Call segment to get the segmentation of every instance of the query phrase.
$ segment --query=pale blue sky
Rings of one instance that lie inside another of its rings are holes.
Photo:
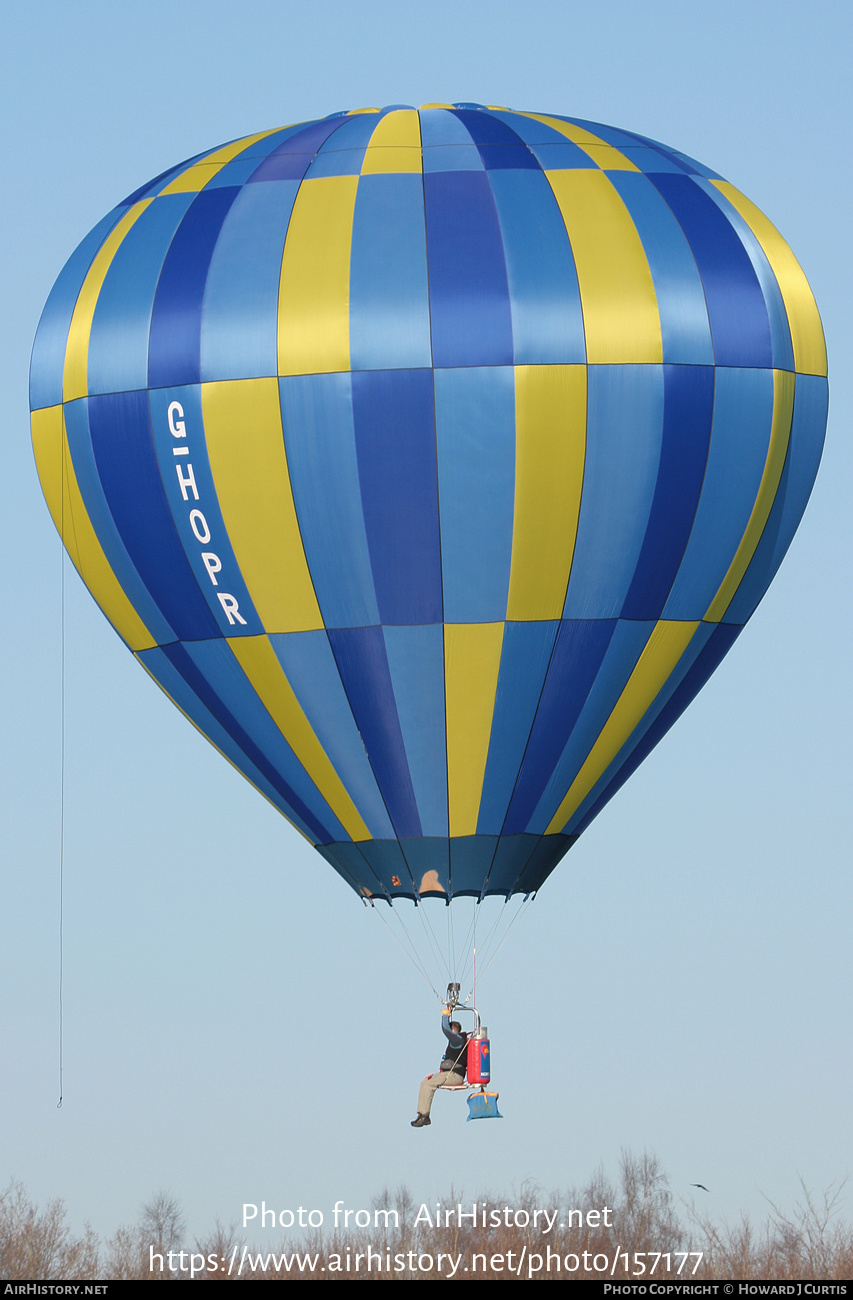
[[[817,1191],[853,1168],[849,1115],[850,1035],[850,444],[849,61],[852,8],[843,2],[684,5],[683,0],[499,3],[319,2],[34,2],[5,10],[1,91],[4,107],[2,390],[5,469],[0,480],[2,715],[0,941],[0,1186],[16,1175],[38,1200],[65,1197],[73,1221],[108,1234],[160,1186],[180,1198],[194,1232],[238,1218],[243,1201],[322,1207],[365,1204],[385,1186],[406,1182],[417,1202],[456,1189],[510,1194],[528,1179],[553,1189],[581,1182],[601,1163],[615,1173],[620,1147],[656,1152],[681,1197],[698,1181],[713,1189],[702,1208],[721,1217],[795,1199],[798,1173]],[[65,1105],[57,1112],[60,735],[60,548],[38,488],[28,437],[27,370],[32,337],[49,289],[78,240],[127,192],[179,160],[243,134],[356,106],[465,100],[572,114],[649,134],[708,163],[748,194],[782,230],[807,272],[824,319],[830,360],[830,421],[825,458],[803,525],[765,602],[701,697],[572,851],[517,926],[481,990],[505,1121],[466,1126],[462,1100],[439,1097],[429,1132],[411,1131],[417,1079],[435,1065],[440,1038],[434,1001],[381,927],[311,849],[190,727],[135,664],[68,568],[66,620]]]

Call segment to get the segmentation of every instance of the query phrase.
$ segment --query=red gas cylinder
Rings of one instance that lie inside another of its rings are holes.
[[[469,1037],[467,1048],[467,1075],[468,1083],[475,1085],[484,1084],[490,1082],[490,1045],[489,1040],[484,1031],[481,1035]]]

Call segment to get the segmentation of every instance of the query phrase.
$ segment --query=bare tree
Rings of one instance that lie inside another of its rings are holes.
[[[168,1252],[178,1252],[181,1248],[185,1226],[184,1216],[176,1199],[161,1189],[143,1206],[139,1226],[139,1238],[143,1257],[153,1279],[169,1280],[174,1275],[169,1265]],[[155,1269],[151,1270],[151,1262],[154,1255],[162,1258],[162,1266],[158,1261]]]

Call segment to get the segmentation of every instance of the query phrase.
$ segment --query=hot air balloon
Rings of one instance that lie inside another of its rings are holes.
[[[31,368],[32,433],[39,476],[53,519],[85,584],[136,658],[196,726],[311,843],[364,900],[530,896],[690,702],[730,648],[768,587],[801,519],[818,467],[827,413],[826,355],[819,315],[804,275],[780,234],[749,200],[711,169],[647,137],[578,119],[464,103],[360,109],[249,136],[179,164],[131,194],[92,230],[60,273],[37,330]]]

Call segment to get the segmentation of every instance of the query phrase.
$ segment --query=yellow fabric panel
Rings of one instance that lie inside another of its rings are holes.
[[[513,537],[507,616],[510,621],[559,619],[562,614],[574,550],[583,482],[586,434],[587,370],[583,365],[535,365],[515,367],[516,411],[516,468]]]
[[[118,248],[135,221],[153,200],[148,197],[131,206],[107,237],[95,256],[84,281],[76,302],[69,329],[63,372],[63,401],[69,401],[88,395],[87,370],[89,338],[97,300],[109,267]]]
[[[546,834],[559,833],[568,822],[639,724],[678,663],[699,626],[698,622],[681,622],[661,621],[654,628],[633,672],[584,764],[546,830]]]
[[[426,103],[421,105],[419,109],[423,110],[440,109],[452,110],[454,106],[449,103],[441,103],[438,102],[434,103]]]
[[[150,649],[157,643],[136,612],[114,574],[96,536],[81,496],[67,442],[62,407],[58,405],[33,412],[31,418],[32,440],[39,479],[51,516],[72,561],[95,600],[115,629],[132,650]]]
[[[209,458],[217,496],[230,541],[253,602],[266,631],[275,633],[311,630],[324,627],[304,551],[294,505],[282,429],[277,379],[262,378],[202,384],[202,410]]]
[[[584,150],[592,160],[603,170],[623,170],[639,172],[641,169],[631,160],[614,146],[602,143],[601,145],[593,144],[586,146]]]
[[[381,112],[381,106],[374,106],[372,107],[366,107],[350,110],[347,111],[346,115],[351,116],[368,114]]]
[[[151,672],[145,661],[136,655],[137,661],[146,672],[154,683],[198,732],[235,771],[253,787],[275,810],[280,815],[304,838],[314,845],[302,829],[276,804],[269,798],[265,791],[255,784],[248,775],[239,768],[233,761],[198,725]]]
[[[268,638],[263,636],[227,638],[228,644],[267,711],[314,783],[353,840],[364,841],[372,837],[299,704]]]
[[[358,175],[308,179],[300,186],[291,216],[282,262],[279,297],[278,340],[279,375],[294,375],[347,371],[350,367],[349,332],[349,278],[352,226]]]
[[[192,165],[168,183],[159,193],[163,195],[184,192],[198,192],[229,162],[239,154],[261,139],[277,133],[279,127],[269,130],[251,135],[223,146]]]
[[[714,185],[733,205],[755,235],[769,261],[782,293],[792,337],[796,372],[827,376],[827,361],[824,335],[818,309],[806,277],[793,253],[779,232],[757,207],[727,181],[712,181]]]
[[[638,167],[617,149],[587,129],[551,116],[533,113],[522,113],[521,115],[543,123],[553,128],[579,147],[601,168],[609,170],[621,170],[640,171]]]
[[[397,110],[387,114],[379,122],[369,142],[361,169],[362,174],[397,173],[420,173],[422,169],[420,123],[417,111],[413,110]]]
[[[657,301],[648,262],[638,232],[622,200],[605,173],[591,170],[545,172],[561,210],[574,257],[580,286],[588,363],[593,364],[662,363],[662,340]]]
[[[504,623],[447,625],[444,630],[449,827],[450,836],[455,837],[475,834],[489,744],[500,661]]]
[[[705,621],[719,622],[735,594],[758,545],[777,493],[785,461],[791,432],[796,377],[789,371],[774,370],[774,404],[770,438],[765,465],[755,502],[743,537],[729,569],[705,616]]]

